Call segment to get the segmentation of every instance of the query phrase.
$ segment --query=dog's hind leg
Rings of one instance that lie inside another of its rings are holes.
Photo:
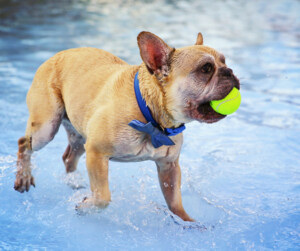
[[[51,114],[52,118],[51,117],[45,121],[41,121],[37,116],[31,114],[28,121],[25,136],[20,138],[18,142],[19,149],[18,152],[17,169],[16,178],[14,186],[15,190],[16,190],[22,193],[25,191],[29,191],[30,185],[35,186],[34,179],[31,173],[31,165],[30,161],[32,153],[42,148],[53,139],[59,128],[61,121],[62,111],[57,110],[55,114]]]
[[[75,129],[67,118],[64,118],[62,123],[67,133],[69,143],[62,157],[64,163],[66,168],[66,173],[72,172],[76,170],[78,161],[79,159],[85,151],[84,146],[85,140]]]
[[[29,190],[30,186],[31,185],[35,186],[34,179],[31,173],[31,165],[30,161],[32,153],[42,148],[53,139],[58,130],[59,126],[61,122],[61,114],[57,114],[52,118],[43,122],[35,122],[39,120],[32,119],[35,117],[31,115],[28,121],[26,132],[25,136],[20,138],[18,142],[19,150],[18,149],[17,171],[14,189],[22,193]]]
[[[18,152],[17,169],[16,178],[14,186],[15,190],[21,192],[28,191],[31,185],[35,186],[34,178],[31,174],[31,165],[30,161],[32,153],[42,148],[53,139],[59,128],[63,116],[65,112],[65,109],[61,98],[58,93],[48,82],[54,80],[49,78],[45,79],[43,78],[48,67],[43,67],[39,69],[27,96],[27,103],[29,111],[29,116],[25,136],[20,138],[18,142],[19,149]]]

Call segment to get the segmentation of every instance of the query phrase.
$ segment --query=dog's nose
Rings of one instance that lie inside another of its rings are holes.
[[[219,74],[226,77],[230,77],[234,74],[233,73],[232,69],[225,67],[221,67],[219,70]]]

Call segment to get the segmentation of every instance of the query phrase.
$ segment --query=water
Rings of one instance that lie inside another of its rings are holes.
[[[1,0],[0,5],[0,209],[0,250],[216,250],[300,250],[300,245],[300,94],[300,2],[291,0],[281,1],[129,1],[41,1]],[[37,67],[50,56],[63,49],[85,46],[91,46],[108,50],[130,63],[138,65],[141,61],[136,41],[137,34],[143,30],[149,30],[160,36],[173,46],[180,47],[193,44],[199,31],[204,34],[204,43],[224,53],[228,64],[241,80],[243,102],[237,113],[213,125],[188,123],[181,157],[183,202],[187,212],[196,219],[197,223],[185,223],[167,210],[158,182],[154,164],[150,162],[119,164],[110,163],[110,186],[113,200],[109,207],[103,211],[84,216],[76,214],[74,206],[89,194],[88,180],[83,157],[76,173],[66,176],[61,156],[67,144],[65,133],[62,129],[50,144],[34,156],[34,173],[37,187],[24,195],[13,191],[16,163],[17,139],[24,134],[28,113],[25,103],[25,97]]]

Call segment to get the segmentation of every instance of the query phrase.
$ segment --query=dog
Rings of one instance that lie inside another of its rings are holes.
[[[217,113],[210,107],[210,101],[222,99],[235,87],[240,88],[239,80],[226,65],[224,55],[212,48],[203,45],[203,37],[199,32],[195,45],[177,49],[171,47],[155,34],[143,31],[137,37],[142,63],[138,66],[129,64],[106,51],[94,48],[80,48],[61,51],[42,64],[37,71],[27,95],[27,103],[29,114],[25,136],[19,139],[18,146],[17,172],[14,187],[19,192],[29,191],[30,186],[36,186],[31,172],[30,161],[32,153],[42,148],[53,139],[62,123],[68,135],[68,145],[62,158],[67,172],[75,171],[80,157],[86,151],[86,162],[92,194],[78,205],[78,210],[96,206],[104,209],[111,200],[108,179],[109,160],[123,162],[153,160],[157,167],[160,186],[169,209],[185,221],[194,221],[183,208],[181,194],[181,172],[179,164],[179,157],[183,139],[184,124],[195,120],[206,123],[214,123],[226,117]]]

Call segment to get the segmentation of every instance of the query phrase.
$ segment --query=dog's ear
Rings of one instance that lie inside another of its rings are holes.
[[[201,33],[202,32],[199,32],[197,38],[195,45],[203,45],[203,37]]]
[[[149,32],[142,31],[138,36],[137,39],[141,57],[148,69],[150,73],[155,75],[158,79],[169,74],[170,66],[169,64],[171,55],[175,49],[171,48],[161,39],[157,36]]]

